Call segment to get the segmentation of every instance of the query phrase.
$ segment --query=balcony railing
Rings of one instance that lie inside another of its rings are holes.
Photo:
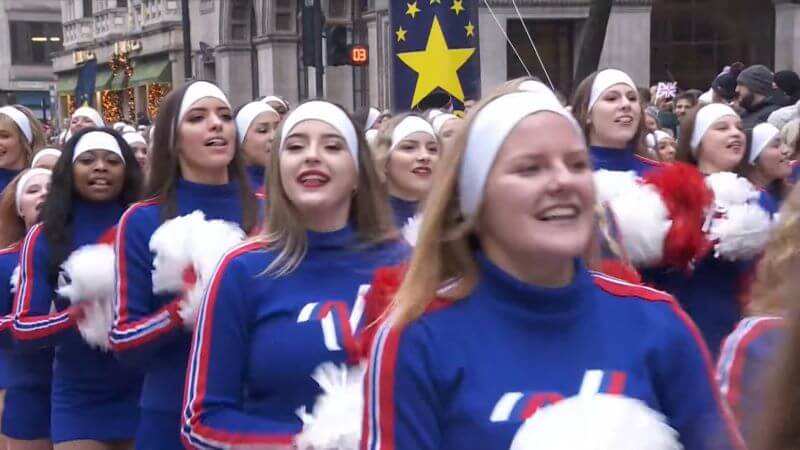
[[[64,47],[68,49],[74,47],[91,43],[94,39],[94,18],[81,18],[64,23],[63,27]]]
[[[129,30],[128,21],[128,12],[127,8],[115,8],[102,11],[94,16],[94,29],[95,33],[94,38],[100,40],[116,36],[127,34]]]
[[[165,23],[181,21],[181,10],[179,0],[141,0],[141,9],[139,10],[140,18],[138,22],[142,28],[151,28]]]

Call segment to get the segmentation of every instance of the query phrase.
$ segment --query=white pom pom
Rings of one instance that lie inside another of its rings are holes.
[[[622,195],[629,193],[640,185],[639,179],[635,172],[631,171],[611,171],[602,169],[594,172],[594,182],[596,191],[597,201],[600,203],[608,202]]]
[[[402,230],[402,234],[404,238],[409,245],[413,247],[416,243],[418,238],[419,231],[422,221],[422,217],[420,214],[416,214],[416,215],[408,219]]]
[[[510,450],[679,450],[683,448],[678,439],[678,433],[666,424],[664,416],[651,409],[641,401],[625,397],[606,394],[572,397],[541,409],[523,424],[514,437]]]
[[[759,193],[752,184],[747,179],[730,172],[719,172],[706,177],[706,183],[710,187],[714,194],[714,203],[717,208],[726,208],[753,200],[759,198]]]
[[[15,295],[18,289],[19,278],[20,274],[20,268],[17,264],[12,272],[9,282],[10,280],[10,291],[12,295]]]
[[[296,438],[297,450],[358,450],[361,436],[363,405],[363,383],[365,371],[364,365],[348,367],[331,363],[323,363],[315,371],[312,377],[319,385],[323,391],[317,399],[311,415],[303,408],[297,412],[304,425],[303,430]]]
[[[113,301],[115,293],[115,254],[112,246],[105,244],[86,245],[73,252],[62,265],[62,271],[59,276],[57,294],[70,300],[71,304],[85,303],[85,315],[78,323],[78,328],[85,341],[93,346],[106,350],[110,348],[108,336],[113,323]]]
[[[187,242],[190,262],[197,278],[195,285],[187,291],[183,302],[180,306],[179,313],[186,328],[191,330],[195,323],[203,297],[212,277],[217,264],[226,252],[244,241],[246,235],[237,224],[220,220],[197,222],[189,231]]]
[[[165,221],[153,234],[149,243],[149,248],[156,255],[153,262],[154,268],[152,275],[153,292],[157,294],[180,292],[183,288],[183,274],[185,269],[191,265],[191,247],[190,242],[191,230],[206,219],[202,211],[195,211],[190,214],[178,217]]]
[[[756,204],[741,204],[728,207],[722,218],[715,218],[711,223],[709,234],[711,240],[715,242],[715,256],[731,261],[744,260],[754,258],[761,252],[768,241],[772,223],[769,213]]]
[[[648,267],[656,265],[662,260],[665,240],[672,223],[669,217],[669,212],[660,195],[654,187],[649,185],[638,185],[631,188],[624,194],[620,195],[608,202],[609,207],[614,212],[622,239],[623,246],[632,264],[637,267]]]

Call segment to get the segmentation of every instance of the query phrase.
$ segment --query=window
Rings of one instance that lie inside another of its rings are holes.
[[[87,18],[91,18],[93,15],[93,8],[92,6],[93,0],[83,0],[83,13],[82,17]]]
[[[11,21],[12,64],[19,65],[51,65],[51,53],[62,50],[62,25],[57,22],[37,22]]]
[[[275,8],[275,31],[294,31],[295,19],[293,10],[292,1],[288,0],[277,0]]]
[[[538,20],[526,19],[525,24],[532,35],[547,72],[556,88],[562,92],[572,92],[572,78],[574,69],[573,58],[575,47],[575,30],[576,22],[571,20]],[[506,44],[507,72],[507,80],[527,75],[526,66],[532,75],[536,76],[547,83],[547,77],[532,46],[531,46],[521,20],[512,19],[507,22],[508,34],[524,63],[520,62],[510,45]]]
[[[120,8],[127,8],[128,4],[128,1],[126,0],[117,0],[117,7]]]

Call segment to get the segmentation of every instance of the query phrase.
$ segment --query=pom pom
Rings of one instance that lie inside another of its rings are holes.
[[[602,169],[594,172],[594,179],[597,201],[602,204],[626,194],[636,189],[639,185],[639,179],[635,172],[631,171],[621,172],[623,171],[611,171]]]
[[[297,413],[304,424],[302,432],[296,436],[296,446],[298,450],[359,450],[362,429],[364,364],[350,367],[327,362],[319,366],[312,376],[322,390],[315,403],[312,414],[308,414],[304,406]]]
[[[713,192],[714,198],[714,205],[719,209],[724,209],[758,199],[759,193],[752,184],[747,179],[730,172],[719,172],[706,177],[706,182]]]
[[[394,297],[397,292],[404,277],[407,268],[403,266],[377,268],[375,272],[370,287],[365,296],[365,311],[364,320],[366,325],[357,338],[357,342],[359,349],[359,354],[362,359],[368,358],[372,343],[375,335],[379,329],[392,305]]]
[[[613,199],[608,204],[616,217],[619,230],[622,237],[622,244],[626,254],[635,267],[647,267],[656,265],[662,261],[664,244],[667,234],[672,223],[668,216],[668,211],[659,194],[654,187],[647,185],[639,185],[628,192]]]
[[[514,438],[509,450],[679,450],[683,448],[678,439],[678,433],[667,424],[664,416],[653,410],[639,400],[607,394],[572,397],[541,409],[521,426]]]
[[[83,309],[83,316],[78,322],[78,329],[85,341],[95,347],[105,350],[110,348],[108,336],[112,326],[114,317],[113,302],[115,291],[115,254],[112,246],[105,244],[86,245],[73,252],[62,265],[62,271],[59,275],[57,294],[70,300],[73,305],[81,305]]]
[[[404,238],[409,245],[413,247],[416,243],[418,238],[419,229],[421,225],[422,221],[422,216],[418,214],[408,219],[408,220],[402,229],[402,234]]]
[[[10,292],[12,296],[16,294],[18,288],[20,273],[20,268],[18,264],[17,264],[12,272],[10,279]]]
[[[754,258],[762,251],[768,240],[772,224],[769,214],[757,204],[744,204],[728,207],[723,217],[712,220],[709,232],[711,239],[716,242],[714,248],[716,257],[731,261],[746,260]]]
[[[667,209],[671,224],[664,242],[663,257],[661,263],[667,266],[686,268],[707,246],[707,241],[703,230],[703,226],[707,212],[712,203],[713,195],[710,189],[706,185],[706,179],[695,167],[684,163],[674,163],[662,166],[644,175],[644,182],[656,188]]]
[[[190,214],[178,217],[165,221],[153,234],[149,243],[149,248],[155,255],[153,263],[154,267],[152,277],[153,293],[159,294],[180,292],[184,288],[183,276],[185,268],[191,265],[191,247],[189,243],[192,229],[205,220],[204,214],[200,211],[195,211]]]

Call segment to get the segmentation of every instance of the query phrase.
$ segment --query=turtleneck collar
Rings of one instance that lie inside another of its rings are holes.
[[[194,196],[198,196],[206,198],[214,197],[221,198],[227,198],[234,194],[239,190],[234,180],[222,185],[213,185],[196,183],[188,181],[183,178],[179,178],[177,184],[177,192],[180,194],[188,194]]]
[[[125,205],[119,199],[103,202],[91,202],[80,198],[73,198],[71,215],[73,223],[82,227],[94,228],[102,230],[109,228],[117,223],[125,209]]]
[[[308,247],[309,251],[327,250],[336,249],[341,249],[353,246],[357,243],[357,236],[351,225],[348,225],[338,230],[330,232],[318,232],[307,230]]]
[[[403,227],[407,222],[411,218],[416,214],[418,210],[419,202],[406,200],[394,196],[390,196],[390,204],[394,213],[395,225],[399,228]]]
[[[259,166],[248,166],[246,170],[252,186],[254,190],[259,191],[264,189],[266,177],[266,171],[265,167]]]
[[[592,291],[592,283],[591,276],[581,261],[576,259],[573,280],[566,286],[558,288],[549,288],[532,285],[522,282],[506,272],[489,260],[483,252],[476,252],[476,261],[479,269],[480,279],[477,290],[481,293],[480,297],[485,298],[494,305],[502,308],[522,317],[537,316],[570,318],[575,316]]]

